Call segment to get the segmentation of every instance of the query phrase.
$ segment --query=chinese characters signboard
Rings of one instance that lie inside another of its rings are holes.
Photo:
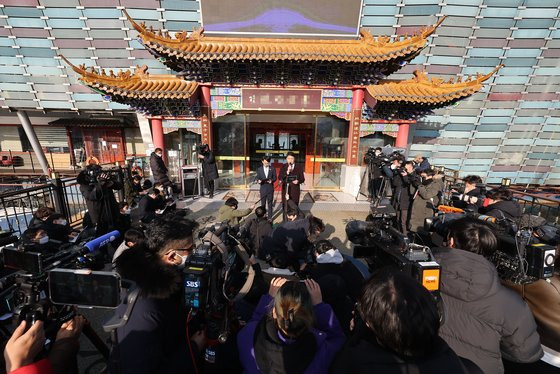
[[[321,90],[317,89],[288,89],[248,88],[242,88],[242,109],[270,110],[299,110],[320,111],[322,94]]]

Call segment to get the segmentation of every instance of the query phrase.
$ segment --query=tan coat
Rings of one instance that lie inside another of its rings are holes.
[[[417,232],[419,231],[423,231],[424,223],[425,218],[432,217],[434,213],[433,207],[437,207],[438,202],[438,193],[443,190],[444,185],[441,177],[435,178],[427,185],[422,184],[418,187],[416,196],[413,201],[410,221],[411,231]]]

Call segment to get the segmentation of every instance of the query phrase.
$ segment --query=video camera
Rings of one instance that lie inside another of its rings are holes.
[[[5,268],[17,270],[0,280],[2,290],[4,313],[12,313],[19,321],[30,318],[41,319],[47,324],[47,317],[56,321],[64,319],[52,313],[48,313],[51,301],[56,304],[78,305],[107,307],[106,299],[101,300],[94,297],[107,298],[107,293],[94,292],[89,289],[83,289],[84,279],[77,285],[78,277],[69,275],[64,278],[57,273],[61,271],[79,274],[84,274],[103,268],[103,261],[95,252],[99,247],[112,241],[120,235],[118,231],[114,231],[93,240],[79,244],[71,244],[61,248],[57,253],[50,255],[34,252],[27,252],[14,248],[7,247],[3,249],[3,260]],[[36,314],[37,310],[43,310],[43,315]],[[32,311],[35,317],[29,316],[27,311]],[[112,293],[121,292],[117,287]],[[97,280],[95,284],[99,285],[101,281]],[[9,288],[11,292],[4,292]],[[59,303],[60,299],[66,302]],[[51,278],[53,273],[56,278]]]
[[[381,167],[386,164],[390,162],[390,158],[382,152],[378,155],[375,154],[376,148],[374,147],[370,147],[367,151],[364,156],[364,160],[368,165],[373,166]]]
[[[86,168],[84,173],[86,182],[91,185],[93,184],[102,183],[113,179],[114,178],[120,178],[118,172],[120,170],[114,168],[110,169],[104,169],[98,165],[88,165]]]
[[[75,306],[106,308],[116,308],[120,302],[120,278],[113,272],[92,271],[103,268],[103,261],[95,253],[100,247],[120,236],[117,230],[92,240],[78,242],[81,244],[70,244],[61,248],[56,254],[49,255],[33,252],[27,252],[7,247],[3,249],[3,260],[5,268],[17,270],[0,280],[0,297],[3,315],[12,315],[12,319],[17,325],[25,319],[28,328],[35,322],[40,320],[44,322],[45,334],[53,342],[60,326],[75,316]],[[88,324],[84,332],[101,354],[108,358],[109,349]]]
[[[209,148],[208,144],[200,144],[197,146],[197,150],[199,154],[204,154],[208,152]]]
[[[370,270],[374,271],[383,267],[389,266],[407,274],[416,280],[437,297],[439,296],[441,267],[435,260],[429,247],[419,245],[411,243],[407,237],[391,226],[389,221],[382,219],[377,219],[370,221],[350,221],[346,226],[346,233],[348,238],[354,245],[353,258],[364,258],[368,264]]]
[[[399,150],[393,150],[387,154],[382,151],[379,155],[375,155],[376,147],[370,147],[367,151],[364,156],[364,160],[369,166],[382,167],[390,164],[396,159],[404,159],[403,151]],[[391,150],[391,148],[388,149]]]
[[[533,233],[533,228],[523,228],[517,229],[514,235],[510,235],[508,229],[509,223],[494,217],[468,212],[470,213],[454,213],[440,214],[433,218],[426,218],[424,226],[425,231],[433,232],[446,239],[449,233],[449,225],[455,220],[466,217],[472,217],[488,223],[498,241],[498,249],[488,260],[494,264],[501,278],[519,284],[531,283],[539,279],[544,279],[552,277],[554,270],[554,265],[556,257],[556,250],[553,243],[538,243]]]
[[[224,223],[220,223],[202,230],[199,234],[200,241],[187,260],[184,272],[184,290],[186,306],[190,309],[192,318],[189,324],[194,332],[206,326],[207,337],[211,341],[225,343],[230,335],[231,325],[234,321],[232,303],[244,297],[252,289],[255,272],[249,264],[249,252],[247,245],[238,239],[238,228]],[[207,363],[214,363],[216,359],[215,345],[210,345],[206,348],[205,356]]]
[[[482,183],[477,183],[475,187],[479,189],[480,193],[478,197],[468,195],[464,193],[464,184],[454,184],[449,186],[447,192],[448,199],[446,200],[453,204],[457,201],[461,201],[470,204],[476,204],[479,199],[484,199],[486,195],[487,191],[487,186]]]

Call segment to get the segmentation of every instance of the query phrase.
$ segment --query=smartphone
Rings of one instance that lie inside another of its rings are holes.
[[[48,279],[50,300],[55,304],[72,305],[86,307],[111,308],[115,308],[121,303],[121,281],[119,275],[113,272],[93,271],[86,269],[54,269],[49,272]]]
[[[26,252],[18,250],[14,248],[4,248],[3,250],[4,266],[10,268],[20,270],[24,270],[29,273],[36,274],[41,274],[43,269],[42,262],[42,257],[41,253],[35,252]]]

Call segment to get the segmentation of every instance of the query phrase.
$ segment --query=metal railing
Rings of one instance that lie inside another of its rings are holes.
[[[560,222],[560,201],[529,193],[512,190],[515,199],[522,207],[524,213],[540,216],[549,222],[559,224]]]
[[[41,206],[55,207],[55,196],[54,185],[50,184],[44,184],[46,185],[27,188],[20,190],[0,194],[0,226],[3,231],[13,231],[20,235],[26,230],[31,220],[36,209]]]
[[[6,192],[0,193],[0,229],[7,231],[13,231],[19,236],[27,229],[35,211],[42,206],[51,207],[66,217],[70,225],[75,226],[80,225],[87,210],[86,202],[80,190],[80,186],[75,178],[55,178],[44,184],[27,187],[23,184],[18,184],[18,189]],[[121,167],[107,170],[108,173],[117,175],[121,183],[125,180],[126,170]],[[123,201],[124,197],[122,189],[114,192],[117,201]]]
[[[536,194],[519,191],[513,188],[512,187],[513,198],[517,203],[521,205],[524,214],[530,214],[542,217],[551,223],[560,224],[560,201],[552,199]],[[442,167],[441,170],[445,173],[444,186],[444,191],[449,191],[451,186],[455,184],[463,184],[462,178],[458,178],[458,171]],[[499,187],[499,185],[490,184],[487,186],[494,188]]]

